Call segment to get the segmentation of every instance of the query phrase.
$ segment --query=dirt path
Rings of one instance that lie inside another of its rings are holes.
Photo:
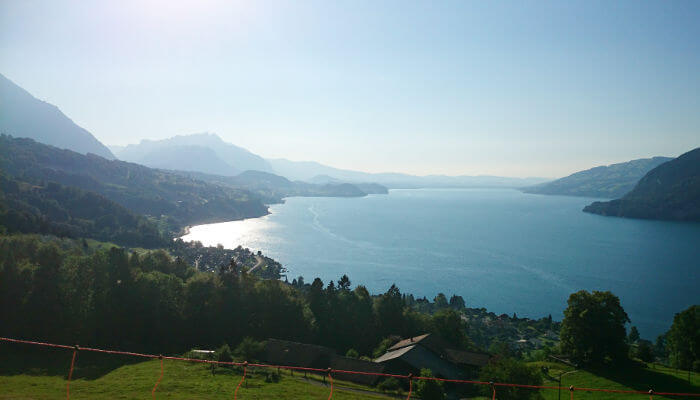
[[[258,268],[262,266],[265,262],[265,260],[261,257],[257,255],[253,256],[256,258],[257,262],[248,272],[248,273],[252,273]]]

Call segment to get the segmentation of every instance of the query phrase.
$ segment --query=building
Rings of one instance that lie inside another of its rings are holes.
[[[377,373],[383,373],[386,366],[370,361],[350,358],[337,355],[333,349],[327,347],[288,341],[275,339],[268,339],[265,346],[264,361],[274,365],[324,369],[331,368],[335,370],[355,371]],[[351,374],[335,372],[333,376],[338,379],[365,385],[374,385],[380,377],[372,375]]]
[[[405,374],[412,373],[417,376],[422,368],[429,368],[435,376],[448,379],[463,379],[476,375],[479,369],[487,364],[491,358],[489,354],[452,349],[435,335],[426,334],[401,340],[389,348],[385,354],[373,361],[386,366],[386,370],[396,374]]]

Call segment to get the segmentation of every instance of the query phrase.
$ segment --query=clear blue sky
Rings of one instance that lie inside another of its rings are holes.
[[[124,144],[208,130],[263,156],[317,161],[339,167],[370,171],[558,177],[591,166],[656,155],[675,156],[700,145],[700,1],[390,1],[130,0],[124,1],[0,0],[0,72],[41,99],[51,102],[106,144]]]

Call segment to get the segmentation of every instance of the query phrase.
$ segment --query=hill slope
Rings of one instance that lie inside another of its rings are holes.
[[[52,234],[57,236],[77,238],[82,237],[108,241],[128,246],[151,247],[160,247],[168,244],[167,240],[160,235],[157,225],[98,194],[50,182],[44,186],[31,185],[0,174],[0,230],[9,233],[29,233]]]
[[[258,197],[247,191],[213,184],[190,178],[174,173],[116,160],[109,160],[93,155],[84,155],[35,142],[30,139],[20,139],[0,134],[0,168],[4,173],[30,183],[54,182],[98,193],[136,213],[167,220],[171,229],[190,224],[239,219],[265,215],[267,210]]]
[[[29,93],[0,74],[0,133],[8,134],[17,137],[28,137],[40,142],[75,151],[83,154],[92,153],[108,159],[114,159],[114,156],[109,149],[96,139],[91,133],[77,125],[64,114],[55,106],[35,98]]]
[[[245,149],[223,141],[220,137],[214,134],[203,133],[198,134],[179,136],[157,141],[143,140],[138,144],[134,144],[123,147],[114,147],[117,157],[122,160],[158,168],[193,171],[219,175],[232,176],[247,170],[256,170],[268,172],[272,172],[272,168],[267,161]],[[201,155],[204,150],[208,152],[206,156]]]
[[[595,202],[584,208],[584,211],[609,216],[614,216],[634,218],[694,221],[700,221],[700,148],[695,149],[657,167],[647,173],[639,182],[632,191],[620,199],[604,202]]]
[[[665,157],[652,157],[654,158],[632,160],[632,161],[597,167],[575,173],[566,177],[550,182],[521,189],[526,193],[607,198],[613,199],[621,197],[628,193],[647,172],[660,165],[673,159]]]

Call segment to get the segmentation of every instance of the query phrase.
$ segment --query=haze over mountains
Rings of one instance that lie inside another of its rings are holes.
[[[539,194],[608,198],[612,199],[622,197],[635,187],[638,181],[648,172],[654,168],[673,159],[668,157],[654,157],[645,159],[640,159],[604,166],[600,166],[575,173],[566,177],[542,184],[524,188],[523,192]]]
[[[251,170],[273,173],[284,177],[292,181],[301,181],[318,184],[341,183],[361,184],[371,182],[394,188],[451,187],[521,187],[546,181],[542,178],[515,178],[484,176],[416,176],[398,173],[370,173],[340,169],[309,161],[292,161],[285,159],[265,159],[242,148],[226,142],[213,133],[198,134],[179,136],[157,141],[143,140],[139,143],[126,146],[110,146],[119,159],[138,163],[152,167],[176,170],[184,170],[224,176],[235,176],[244,171]]]
[[[107,147],[94,137],[91,133],[77,125],[64,114],[55,106],[40,100],[36,98],[1,74],[0,75],[0,132],[17,137],[26,137],[34,139],[40,142],[66,149],[70,149],[83,154],[92,153],[108,159],[114,159],[114,156]]]
[[[316,162],[267,159],[223,140],[215,134],[207,133],[178,136],[162,140],[143,140],[138,144],[113,148],[119,159],[140,164],[115,161],[112,152],[87,131],[74,123],[56,107],[33,97],[0,74],[0,133],[35,139],[39,142],[89,155],[83,159],[70,152],[63,152],[31,142],[14,140],[6,136],[2,139],[3,172],[22,177],[16,184],[10,177],[5,181],[15,196],[35,196],[37,203],[47,208],[46,199],[61,191],[77,198],[87,196],[79,192],[38,189],[32,192],[22,185],[29,183],[43,185],[48,181],[95,192],[116,202],[130,211],[160,219],[164,214],[173,220],[170,225],[261,215],[268,211],[263,205],[281,201],[286,196],[331,196],[348,197],[387,192],[386,188],[513,187],[532,193],[597,197],[622,199],[606,203],[593,203],[585,211],[607,215],[661,219],[698,220],[698,149],[675,159],[656,157],[597,167],[550,182],[542,178],[515,178],[488,176],[416,176],[398,173],[371,173],[334,168]],[[67,218],[73,229],[86,231],[92,229]],[[25,203],[21,208],[30,210]]]
[[[232,176],[248,170],[253,170],[267,172],[274,172],[269,162],[245,149],[226,142],[216,135],[207,133],[181,135],[162,140],[143,140],[138,144],[133,144],[122,147],[118,146],[112,147],[116,156],[122,160],[137,163],[156,168],[193,171],[228,176]]]

